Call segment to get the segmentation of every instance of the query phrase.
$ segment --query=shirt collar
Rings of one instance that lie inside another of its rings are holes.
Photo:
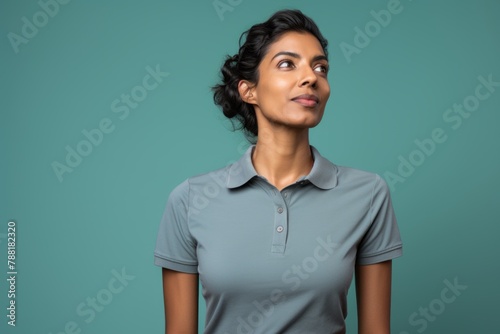
[[[318,151],[314,146],[310,145],[310,146],[314,161],[313,166],[309,174],[298,179],[297,181],[308,181],[312,183],[317,187],[323,189],[333,189],[337,184],[337,173],[338,169],[336,165],[320,155]],[[238,161],[229,166],[226,184],[227,188],[234,188],[242,186],[254,177],[258,175],[253,165],[251,158],[255,145],[251,145]]]

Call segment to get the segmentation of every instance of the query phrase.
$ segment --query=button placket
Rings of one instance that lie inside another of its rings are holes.
[[[287,236],[288,218],[288,212],[286,204],[282,193],[278,192],[275,197],[274,231],[273,232],[273,241],[271,249],[271,252],[276,253],[284,253],[285,249]]]

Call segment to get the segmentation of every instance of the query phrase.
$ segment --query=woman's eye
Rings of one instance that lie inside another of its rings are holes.
[[[318,65],[315,69],[315,70],[326,74],[326,72],[327,74],[329,69],[327,65]]]
[[[280,68],[289,68],[293,66],[293,63],[291,61],[285,60],[281,62],[280,62],[278,66]]]

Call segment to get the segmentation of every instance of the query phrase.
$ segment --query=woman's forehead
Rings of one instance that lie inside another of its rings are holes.
[[[273,57],[277,52],[287,51],[296,53],[302,57],[309,55],[324,55],[323,49],[320,43],[317,38],[313,35],[307,32],[298,32],[292,31],[282,34],[277,40],[270,44],[266,57]]]

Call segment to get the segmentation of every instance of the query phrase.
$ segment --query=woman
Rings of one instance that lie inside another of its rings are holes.
[[[255,25],[241,36],[247,36],[237,55],[227,58],[222,68],[222,82],[213,88],[215,104],[221,106],[225,116],[238,120],[252,144],[240,160],[222,169],[189,178],[175,188],[170,195],[160,226],[155,253],[155,264],[162,267],[166,325],[166,333],[197,333],[199,278],[207,306],[205,333],[345,333],[347,293],[355,271],[359,333],[390,333],[391,260],[402,254],[402,245],[387,185],[377,174],[336,165],[321,156],[309,142],[309,130],[320,122],[329,96],[327,43],[312,20],[297,10],[285,10],[276,13],[264,23]]]

